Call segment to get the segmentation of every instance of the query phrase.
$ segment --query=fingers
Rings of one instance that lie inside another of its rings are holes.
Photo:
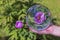
[[[50,27],[44,30],[38,31],[30,27],[29,30],[30,28],[30,32],[31,31],[38,34],[51,34],[53,31],[53,27],[51,25]]]
[[[60,26],[57,26],[53,25],[52,28],[53,26],[54,30],[51,34],[55,36],[59,36],[60,38]]]
[[[33,29],[33,28],[30,27],[29,29],[31,29],[29,30],[35,33],[39,34],[39,32],[38,31]]]
[[[32,28],[29,28],[30,30],[31,31],[38,34],[48,34],[46,30],[40,31],[38,31]]]
[[[60,38],[60,27],[58,26],[53,25],[48,28],[44,30],[38,31],[30,27],[29,30],[30,28],[30,32],[31,31],[38,34],[50,34],[55,36],[59,36]]]

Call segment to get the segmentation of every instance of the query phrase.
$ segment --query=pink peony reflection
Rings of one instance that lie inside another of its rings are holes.
[[[46,18],[43,12],[37,12],[34,18],[35,23],[38,24],[42,24],[46,19]]]

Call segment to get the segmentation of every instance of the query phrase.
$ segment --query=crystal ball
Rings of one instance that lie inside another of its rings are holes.
[[[34,5],[30,7],[27,11],[26,22],[28,26],[29,27],[30,27],[36,30],[42,30],[46,29],[51,25],[51,21],[50,10],[46,7],[42,5]]]

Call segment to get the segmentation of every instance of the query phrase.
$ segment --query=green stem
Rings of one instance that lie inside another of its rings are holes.
[[[46,40],[47,40],[46,35],[43,35],[43,39]]]

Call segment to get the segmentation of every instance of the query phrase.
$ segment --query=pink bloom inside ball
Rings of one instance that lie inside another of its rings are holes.
[[[34,19],[35,21],[35,23],[40,24],[44,22],[45,19],[46,21],[46,18],[43,12],[37,12]]]

